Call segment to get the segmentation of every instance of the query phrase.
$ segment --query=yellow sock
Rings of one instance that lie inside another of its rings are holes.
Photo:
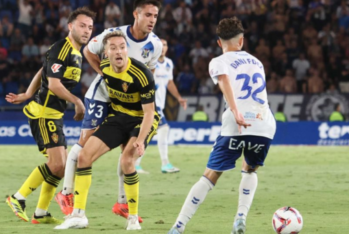
[[[41,185],[44,180],[44,176],[45,174],[41,172],[46,172],[46,163],[35,168],[21,187],[18,192],[24,197],[26,198],[29,195],[34,191]]]
[[[92,180],[92,169],[93,168],[90,167],[86,168],[77,168],[76,172],[75,181],[74,203],[74,209],[78,209],[85,210],[86,208],[87,199],[89,190]]]
[[[47,211],[51,201],[53,198],[54,197],[57,186],[52,186],[54,185],[47,183],[45,180],[42,184],[39,200],[37,206],[37,208]]]
[[[139,177],[137,173],[138,172],[135,172],[131,174],[125,174],[124,183],[125,190],[126,196],[128,200],[129,214],[132,215],[137,215],[138,213],[139,193]]]

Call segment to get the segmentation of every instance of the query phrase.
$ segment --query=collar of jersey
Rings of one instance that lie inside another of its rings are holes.
[[[110,65],[110,71],[113,75],[114,76],[118,78],[119,78],[125,75],[129,69],[132,63],[131,59],[128,57],[128,64],[126,68],[123,72],[119,73],[114,72],[114,71],[111,64]]]
[[[135,39],[132,34],[130,30],[131,26],[132,25],[128,26],[126,32],[127,32],[127,36],[133,41],[138,43],[141,42],[142,42],[148,39],[149,34],[144,38],[139,40]]]
[[[77,51],[79,55],[80,53],[80,57],[81,55],[80,51],[77,50],[73,45],[68,36],[66,38],[67,42],[68,41],[74,51],[75,49],[76,53]]]

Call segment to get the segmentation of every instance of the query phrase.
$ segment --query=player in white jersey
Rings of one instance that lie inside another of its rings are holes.
[[[239,198],[237,211],[234,222],[232,234],[245,234],[246,217],[251,206],[258,182],[256,171],[258,167],[263,165],[276,129],[276,124],[268,105],[264,70],[262,64],[258,59],[246,52],[242,51],[244,30],[240,21],[235,17],[221,20],[217,28],[218,42],[224,54],[211,60],[209,67],[209,71],[214,83],[218,83],[226,102],[226,109],[223,114],[222,119],[222,127],[220,135],[218,136],[211,152],[207,167],[203,175],[200,179],[191,189],[188,195],[177,219],[174,225],[168,233],[173,234],[183,233],[186,225],[203,201],[210,190],[213,189],[216,183],[223,172],[235,168],[236,160],[244,153],[242,169],[242,177],[239,189]]]
[[[70,214],[73,209],[73,199],[74,177],[77,158],[82,148],[98,126],[103,122],[108,113],[108,106],[110,102],[105,83],[101,75],[103,74],[100,68],[100,62],[104,55],[103,39],[106,34],[116,30],[121,30],[127,38],[128,56],[142,62],[148,66],[150,70],[154,73],[155,68],[157,61],[161,54],[162,48],[162,44],[160,40],[152,31],[156,23],[161,4],[161,0],[134,0],[134,10],[133,14],[135,18],[134,24],[115,28],[106,29],[100,34],[92,39],[84,49],[84,54],[89,63],[98,74],[89,88],[85,96],[85,105],[86,111],[82,125],[82,129],[78,143],[73,146],[69,153],[66,165],[63,189],[55,198],[64,214]],[[118,166],[119,184],[118,202],[113,206],[113,212],[118,215],[128,218],[128,207],[124,187],[124,176],[120,168],[120,162]],[[139,222],[143,221],[139,216]]]
[[[160,120],[157,131],[157,139],[158,147],[162,163],[161,172],[164,173],[175,173],[180,171],[180,169],[173,166],[170,162],[168,156],[168,138],[169,126],[163,112],[165,105],[167,89],[178,101],[181,106],[186,110],[187,104],[187,100],[182,98],[177,89],[175,84],[173,80],[173,61],[165,56],[167,52],[168,48],[167,41],[161,38],[161,41],[163,46],[161,55],[158,60],[155,71],[154,75],[156,91],[155,95],[156,99],[156,107],[157,111],[160,116]],[[138,172],[141,169],[140,164],[142,157],[140,157],[136,163],[136,168]]]

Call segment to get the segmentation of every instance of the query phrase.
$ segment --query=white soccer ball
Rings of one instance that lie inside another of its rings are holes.
[[[300,232],[303,226],[303,219],[301,215],[298,210],[292,207],[282,207],[275,212],[272,219],[272,224],[273,228],[277,234],[296,234]]]

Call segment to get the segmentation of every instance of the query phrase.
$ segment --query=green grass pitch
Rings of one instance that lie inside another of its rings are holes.
[[[293,206],[301,212],[304,220],[304,226],[301,233],[310,234],[322,234],[349,233],[348,216],[349,192],[349,172],[348,167],[349,147],[279,147],[273,146],[270,151],[265,167],[259,169],[258,174],[259,183],[255,198],[247,220],[247,234],[274,234],[271,224],[273,212],[283,206]],[[35,146],[1,146],[0,148],[1,161],[0,165],[1,195],[3,199],[0,203],[0,234],[43,233],[47,234],[54,233],[127,233],[124,229],[125,219],[112,214],[111,209],[117,197],[117,176],[116,172],[119,150],[112,151],[100,158],[93,167],[93,178],[87,205],[87,215],[90,225],[86,230],[73,230],[59,231],[53,230],[54,225],[35,225],[21,221],[13,214],[5,202],[5,197],[16,192],[27,177],[36,166],[45,162],[45,158],[39,154]],[[169,150],[170,158],[173,164],[181,169],[181,173],[173,174],[160,174],[160,159],[156,146],[149,146],[142,164],[144,168],[152,173],[148,175],[140,174],[140,203],[139,212],[144,220],[140,233],[155,234],[166,234],[174,222],[191,187],[200,177],[204,171],[211,148],[207,146],[171,146]],[[234,216],[236,211],[240,178],[241,158],[237,163],[237,169],[224,173],[217,185],[208,195],[205,201],[186,227],[186,233],[215,233],[219,234],[230,233]],[[40,188],[27,198],[27,213],[30,217],[35,209]],[[57,205],[53,200],[50,207],[50,212],[57,218],[63,217]]]

